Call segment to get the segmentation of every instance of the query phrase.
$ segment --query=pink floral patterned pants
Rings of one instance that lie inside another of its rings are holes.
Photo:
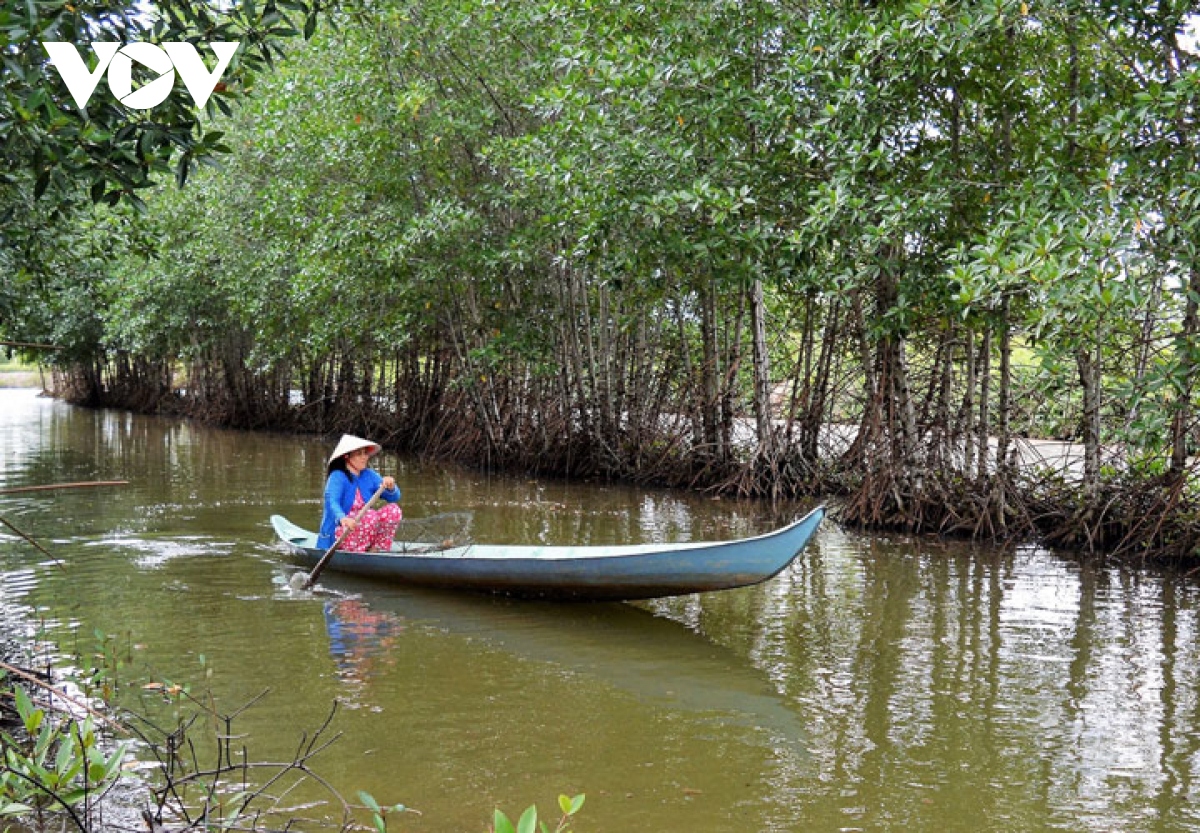
[[[402,510],[397,504],[387,503],[378,509],[368,510],[359,520],[356,527],[347,534],[339,547],[340,550],[350,552],[385,551],[390,550],[396,530],[402,519]],[[349,514],[353,516],[361,509],[363,502],[359,494]]]

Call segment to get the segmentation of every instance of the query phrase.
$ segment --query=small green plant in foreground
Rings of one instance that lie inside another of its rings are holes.
[[[37,829],[44,829],[49,815],[59,810],[69,815],[80,829],[84,829],[88,804],[97,801],[118,779],[127,744],[118,744],[109,755],[101,749],[91,715],[80,721],[69,719],[58,720],[34,704],[28,694],[19,687],[12,687],[12,692],[17,712],[26,737],[19,740],[6,733],[0,733],[0,818],[23,817],[34,821]]]
[[[410,812],[415,812],[401,804],[382,806],[368,793],[361,790],[358,794],[361,801],[372,813],[372,823],[377,833],[387,833],[387,817],[389,813]]]
[[[551,829],[545,821],[539,823],[536,806],[531,805],[521,816],[515,826],[507,816],[499,809],[495,809],[493,829],[492,833],[551,833]],[[586,795],[580,794],[572,798],[561,794],[558,800],[562,815],[559,820],[557,826],[553,828],[553,833],[570,833],[570,819],[581,809]]]

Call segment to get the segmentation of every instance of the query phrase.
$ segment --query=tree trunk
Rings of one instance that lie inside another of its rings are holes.
[[[1197,301],[1200,296],[1200,270],[1193,268],[1190,273],[1184,317],[1176,342],[1176,358],[1182,370],[1182,383],[1177,393],[1172,415],[1170,473],[1174,479],[1182,478],[1186,473],[1188,457],[1188,439],[1191,432],[1194,414],[1192,399],[1197,371],[1197,339],[1200,335],[1200,312]]]
[[[1085,345],[1076,351],[1076,360],[1083,396],[1082,437],[1084,448],[1084,487],[1089,493],[1093,493],[1098,485],[1101,459],[1101,365],[1098,354],[1100,349],[1093,345]]]
[[[775,457],[775,436],[772,424],[770,362],[766,333],[766,312],[761,279],[754,279],[751,289],[751,309],[753,340],[754,413],[756,418],[757,436],[760,458],[771,459]]]
[[[996,472],[992,482],[991,511],[996,531],[1003,535],[1007,529],[1008,499],[1008,486],[1013,474],[1009,458],[1011,438],[1011,337],[1009,321],[1010,301],[1006,296],[1001,304],[1000,337],[1000,366],[999,371],[997,444],[996,457]]]
[[[700,370],[702,375],[701,387],[702,391],[701,418],[703,429],[703,458],[720,461],[724,456],[721,440],[721,398],[719,350],[716,321],[716,292],[709,283],[700,292],[701,316],[702,361]]]
[[[976,478],[981,484],[988,477],[988,458],[990,447],[990,418],[991,360],[992,328],[990,323],[985,329],[980,342],[977,368],[979,387],[978,419],[976,435],[977,447]]]

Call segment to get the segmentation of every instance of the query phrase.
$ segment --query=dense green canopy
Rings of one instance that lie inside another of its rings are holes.
[[[1197,539],[1189,481],[1200,343],[1199,157],[1200,73],[1191,4],[1103,2],[778,3],[767,0],[470,0],[384,0],[341,7],[331,28],[290,50],[238,111],[215,126],[227,148],[221,169],[156,193],[141,216],[103,210],[80,214],[50,245],[0,253],[21,273],[49,275],[54,314],[5,321],[7,336],[67,343],[80,396],[148,407],[179,407],[237,424],[328,430],[370,427],[393,442],[481,462],[777,495],[832,488],[847,493],[846,520],[993,535],[1038,530],[1071,544],[1189,553]],[[35,200],[42,157],[17,149],[20,227],[34,229],[96,180],[75,172]],[[1079,440],[1078,471],[1050,473],[1036,465],[1028,437]],[[5,304],[47,301],[23,288]]]
[[[227,151],[221,131],[203,126],[217,113],[228,114],[256,76],[282,54],[282,43],[299,34],[288,17],[303,21],[310,34],[321,6],[302,0],[222,5],[201,0],[176,0],[150,5],[113,0],[73,3],[60,0],[22,0],[0,4],[0,273],[6,278],[0,289],[0,318],[8,330],[21,329],[15,320],[29,317],[28,306],[67,304],[60,314],[74,318],[88,311],[72,307],[55,281],[65,264],[84,273],[72,284],[91,283],[89,260],[107,261],[122,247],[118,241],[87,241],[91,205],[144,207],[142,195],[166,174],[182,184],[195,165]],[[131,109],[110,94],[102,80],[84,107],[76,103],[51,60],[45,42],[71,43],[89,72],[103,73],[93,43],[126,44],[139,41],[158,43],[188,41],[212,64],[208,43],[225,40],[241,44],[202,113],[182,91],[150,110]]]

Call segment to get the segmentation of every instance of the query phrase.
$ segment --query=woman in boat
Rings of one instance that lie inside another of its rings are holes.
[[[370,458],[381,450],[381,446],[372,441],[344,434],[328,460],[322,520],[317,546],[326,550],[345,532],[339,550],[357,552],[390,550],[396,529],[403,517],[398,503],[401,495],[393,477],[380,475],[369,466]],[[356,521],[357,514],[382,484],[383,490],[380,496],[386,503],[379,509],[369,509]]]

